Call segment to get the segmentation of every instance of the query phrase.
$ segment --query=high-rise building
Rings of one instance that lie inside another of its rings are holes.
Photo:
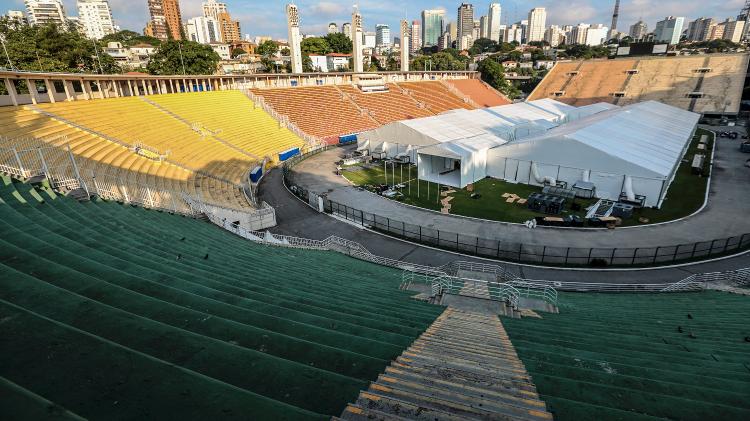
[[[489,7],[488,16],[488,38],[495,41],[500,41],[501,35],[500,27],[501,25],[501,7],[499,3],[491,3]]]
[[[479,37],[481,38],[485,38],[489,39],[489,21],[488,16],[481,16],[480,19],[480,33]]]
[[[472,36],[471,34],[472,41],[475,40],[479,39],[481,36],[481,21],[479,20],[474,20],[472,31]],[[471,46],[470,44],[469,47]]]
[[[363,32],[362,37],[362,45],[364,49],[374,49],[376,46],[376,33],[374,32]]]
[[[422,46],[429,47],[438,45],[439,39],[444,30],[444,26],[445,10],[422,10]]]
[[[715,24],[714,19],[710,18],[700,17],[689,23],[686,38],[690,41],[694,41],[698,42],[707,40],[711,26]]]
[[[519,24],[513,24],[505,30],[504,41],[509,43],[516,42],[521,44],[523,39],[523,30]]]
[[[14,22],[18,24],[24,24],[28,23],[28,21],[23,11],[17,10],[8,10],[8,11],[5,17],[10,21],[8,22]]]
[[[220,13],[229,13],[226,4],[222,2],[218,2],[215,0],[209,0],[202,3],[203,16],[212,18],[218,21]]]
[[[740,42],[744,33],[745,21],[741,20],[736,20],[726,19],[725,21],[718,24],[715,26],[721,26],[721,34],[720,39],[727,40],[736,43]]]
[[[116,32],[109,4],[107,0],[77,0],[78,15],[86,37],[90,39],[100,39],[106,35]]]
[[[586,30],[584,44],[590,46],[596,46],[604,44],[608,40],[609,28],[601,24],[590,25]]]
[[[619,15],[619,10],[620,0],[615,0],[615,2],[612,19],[611,26],[611,32],[614,33],[616,32]]]
[[[654,39],[658,42],[665,42],[671,45],[679,43],[679,42],[683,27],[685,18],[681,17],[668,16],[663,20],[657,22],[654,33]]]
[[[345,23],[343,24],[342,25],[341,32],[345,35],[350,39],[352,38],[351,31],[351,24],[349,23]]]
[[[376,24],[376,47],[382,47],[386,48],[391,46],[391,38],[389,25],[385,24]]]
[[[438,48],[439,50],[443,50],[447,48],[450,48],[452,42],[450,37],[450,33],[446,30],[441,36],[438,43]]]
[[[359,73],[363,72],[363,49],[362,44],[364,40],[363,37],[363,25],[362,16],[359,12],[356,5],[353,10],[351,23],[352,25],[353,59],[353,70],[355,73]]]
[[[241,31],[240,24],[238,20],[233,20],[228,12],[223,12],[218,15],[218,20],[220,28],[221,34],[221,39],[223,43],[229,44],[236,43],[241,41]]]
[[[461,50],[468,49],[471,45],[471,39],[473,38],[474,30],[474,10],[472,4],[462,3],[459,7],[457,13],[457,49]]]
[[[522,20],[516,23],[521,28],[522,32],[522,43],[526,43],[529,41],[527,40],[528,34],[528,20]]]
[[[499,42],[507,42],[506,39],[507,25],[503,24],[502,24],[500,25],[499,26]]]
[[[171,38],[175,40],[182,40],[181,33],[182,24],[179,0],[148,0],[149,13],[151,18],[150,27],[154,37],[164,40]]]
[[[542,41],[544,38],[544,34],[546,23],[546,8],[538,7],[530,10],[528,17],[528,29],[526,35],[526,42],[531,42]]]
[[[568,41],[569,44],[578,45],[582,45],[586,44],[587,35],[587,31],[590,26],[590,24],[580,23],[577,25],[572,27]]]
[[[328,26],[328,34],[338,33],[338,27],[336,23],[335,22],[331,22]]]
[[[634,24],[630,26],[629,34],[628,34],[633,41],[638,41],[643,40],[646,36],[648,32],[648,25],[642,20],[640,20]]]
[[[712,41],[712,40],[723,39],[724,37],[724,32],[725,26],[723,25],[718,24],[714,24],[710,26],[708,35],[707,40]]]
[[[421,24],[419,20],[414,20],[411,25],[410,36],[410,52],[414,53],[422,48],[422,35]]]
[[[445,31],[449,32],[450,37],[452,43],[453,42],[457,41],[458,35],[457,23],[452,21],[447,24]]]
[[[410,41],[410,35],[411,29],[408,21],[404,19],[405,20],[401,20],[400,27],[400,40],[401,70],[403,72],[409,72],[409,59],[410,55],[409,52],[411,44]]]
[[[24,0],[28,21],[30,25],[45,25],[47,24],[64,25],[67,21],[63,4],[61,0]]]
[[[203,44],[221,43],[221,32],[219,23],[214,17],[195,17],[188,20],[186,26],[186,35],[189,40]]]
[[[544,40],[552,47],[556,47],[563,43],[564,39],[564,33],[560,27],[556,25],[552,25],[545,30]]]
[[[288,30],[288,42],[291,59],[292,73],[303,73],[301,49],[300,19],[298,9],[296,5],[291,3],[286,5],[286,10]]]

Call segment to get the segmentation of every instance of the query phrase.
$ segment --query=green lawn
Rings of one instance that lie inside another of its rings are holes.
[[[521,223],[543,214],[529,210],[525,205],[506,203],[503,193],[511,193],[526,199],[531,193],[542,191],[540,187],[522,184],[514,184],[491,178],[487,178],[474,183],[474,192],[479,194],[480,198],[471,198],[472,193],[462,188],[451,194],[454,198],[451,202],[450,214],[500,221]],[[714,138],[710,131],[698,129],[686,155],[686,161],[681,164],[661,209],[644,208],[635,212],[633,218],[623,221],[623,226],[640,225],[639,218],[643,217],[648,219],[650,223],[663,222],[690,215],[702,206],[707,185],[708,177],[692,174],[690,166],[694,154],[698,152],[698,142],[702,134],[709,134],[709,142],[707,150],[703,152],[707,154],[707,169],[710,162]],[[437,211],[441,209],[440,199],[437,184],[419,180],[419,188],[416,180],[417,170],[415,166],[405,165],[394,168],[388,166],[387,184],[394,184],[393,178],[395,173],[395,182],[407,184],[407,188],[402,190],[404,197],[398,200],[403,203]],[[382,164],[364,167],[352,166],[343,169],[343,175],[357,186],[385,184],[386,178]],[[571,214],[585,216],[585,209],[595,201],[578,198],[575,202],[581,205],[584,210],[575,212],[570,211],[570,203],[566,203],[566,209],[562,216]]]

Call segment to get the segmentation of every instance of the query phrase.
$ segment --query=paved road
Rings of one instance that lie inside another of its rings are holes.
[[[740,140],[734,140],[717,138],[714,166],[708,205],[702,212],[684,220],[662,225],[624,228],[609,230],[539,228],[531,230],[522,225],[445,215],[435,212],[412,207],[354,188],[342,177],[335,175],[335,163],[347,150],[333,149],[307,159],[294,167],[295,183],[317,193],[326,193],[330,200],[349,206],[408,223],[481,238],[550,246],[590,248],[619,248],[652,247],[681,244],[725,238],[750,232],[750,168],[743,166],[749,155],[739,152]],[[731,129],[741,131],[745,129],[738,127]]]
[[[275,169],[264,178],[259,189],[259,198],[276,208],[278,226],[270,230],[275,233],[317,239],[323,239],[332,234],[361,243],[374,253],[383,256],[419,264],[437,266],[456,260],[498,263],[419,246],[365,230],[361,228],[317,212],[289,193],[283,185],[281,170]],[[521,276],[534,279],[551,279],[563,281],[599,282],[612,283],[654,283],[678,281],[693,273],[727,270],[750,266],[750,255],[746,255],[721,261],[679,268],[655,269],[635,272],[629,271],[599,271],[565,270],[550,268],[541,268],[511,264],[506,265],[508,269]]]

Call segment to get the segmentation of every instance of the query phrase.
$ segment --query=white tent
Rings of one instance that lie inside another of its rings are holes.
[[[487,175],[509,181],[539,185],[551,180],[567,182],[569,186],[580,180],[593,182],[596,187],[597,196],[617,200],[624,191],[628,196],[639,195],[646,196],[646,206],[660,206],[695,130],[700,115],[653,101],[648,101],[627,106],[610,108],[549,130],[542,134],[508,143],[502,147],[492,149],[488,154]]]

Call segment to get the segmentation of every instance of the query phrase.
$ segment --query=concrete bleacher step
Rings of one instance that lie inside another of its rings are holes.
[[[341,419],[352,420],[376,419],[389,420],[411,419],[420,420],[469,420],[473,419],[506,420],[552,420],[551,416],[509,340],[500,320],[495,316],[472,313],[449,307],[437,320],[372,383],[367,391],[362,391],[358,399],[342,413]]]

